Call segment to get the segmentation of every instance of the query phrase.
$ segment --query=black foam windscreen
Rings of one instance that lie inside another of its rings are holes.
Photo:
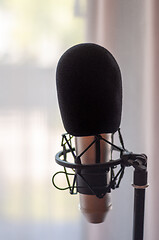
[[[119,127],[121,119],[122,103],[122,85],[120,69],[116,61],[110,52],[103,47],[92,43],[84,43],[72,47],[65,52],[60,59],[57,66],[56,76],[57,92],[61,115],[65,129],[70,134],[76,136],[89,136],[104,133],[113,133],[117,131]]]

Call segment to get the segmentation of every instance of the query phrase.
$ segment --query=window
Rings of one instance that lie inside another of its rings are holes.
[[[57,61],[63,52],[71,46],[84,41],[84,28],[85,20],[81,12],[84,7],[84,0],[80,7],[78,1],[68,0],[36,0],[32,1],[28,0],[6,0],[0,2],[0,86],[0,165],[1,169],[0,208],[0,235],[1,239],[13,240],[14,239],[38,240],[43,239],[73,239],[75,235],[77,240],[81,239],[81,227],[78,206],[78,197],[70,197],[69,193],[57,191],[52,185],[51,181],[53,173],[55,173],[58,168],[54,160],[55,153],[60,150],[61,135],[63,131],[56,98],[55,75]]]

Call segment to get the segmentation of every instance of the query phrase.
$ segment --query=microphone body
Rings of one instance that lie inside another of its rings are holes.
[[[106,195],[102,198],[98,198],[98,197],[94,195],[90,195],[90,194],[87,188],[85,194],[79,193],[80,205],[80,209],[83,214],[90,223],[99,223],[103,222],[105,218],[107,213],[111,207],[111,204],[110,193],[104,194]],[[81,163],[84,164],[96,164],[97,160],[98,157],[101,159],[99,159],[100,163],[108,162],[111,158],[111,146],[107,143],[103,141],[102,140],[98,149],[96,145],[92,145],[81,158]],[[94,139],[96,137],[92,136],[87,136],[89,137],[75,137],[75,147],[77,155],[81,155],[79,154],[84,151],[91,143]],[[111,141],[111,134],[102,134],[102,135],[106,140]],[[107,183],[109,183],[110,178],[108,172],[106,176],[107,180]],[[99,181],[96,178],[95,181]],[[98,150],[98,154],[97,153]]]

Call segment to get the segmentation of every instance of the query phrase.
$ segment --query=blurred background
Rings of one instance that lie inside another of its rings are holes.
[[[61,120],[58,107],[56,92],[55,78],[57,62],[64,51],[73,45],[84,42],[92,42],[100,44],[109,50],[115,57],[121,69],[123,80],[123,108],[121,129],[125,142],[126,148],[132,151],[147,154],[149,158],[149,180],[150,186],[147,190],[145,220],[145,239],[158,240],[158,224],[159,220],[158,213],[158,198],[159,194],[158,185],[159,180],[157,171],[158,135],[158,84],[159,69],[158,65],[159,47],[158,13],[159,7],[157,0],[134,1],[122,0],[30,0],[0,0],[0,7],[0,238],[8,240],[40,240],[44,239],[51,240],[83,240],[104,240],[127,240],[132,239],[133,207],[132,169],[127,169],[119,189],[112,192],[112,200],[113,208],[109,213],[104,223],[97,225],[88,224],[79,211],[78,206],[78,196],[70,196],[68,192],[62,192],[55,189],[52,185],[52,175],[61,168],[55,164],[54,156],[60,149],[61,134],[65,132]],[[61,178],[62,185],[65,179]]]

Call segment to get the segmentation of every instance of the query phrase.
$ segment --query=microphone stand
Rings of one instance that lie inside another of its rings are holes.
[[[123,155],[123,161],[126,167],[127,166],[133,166],[134,168],[133,178],[133,182],[132,186],[134,187],[134,203],[133,222],[133,240],[143,240],[144,230],[144,220],[145,200],[145,190],[148,186],[147,181],[148,172],[147,171],[147,159],[146,155],[142,154],[137,156],[137,155],[129,153],[127,153]]]
[[[144,217],[145,199],[145,189],[148,187],[147,182],[147,168],[145,165],[141,164],[134,166],[134,181],[133,185],[134,189],[134,208],[133,227],[133,240],[143,240],[144,230]]]

